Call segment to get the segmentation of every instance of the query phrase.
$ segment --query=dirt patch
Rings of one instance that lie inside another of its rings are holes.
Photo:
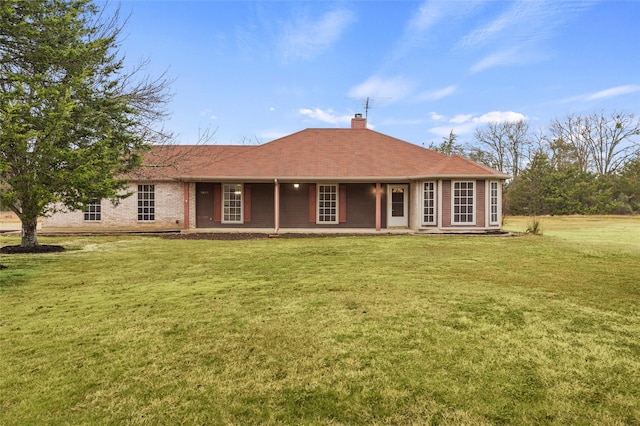
[[[54,253],[61,252],[65,251],[64,247],[57,245],[39,245],[32,247],[23,247],[19,245],[12,245],[10,246],[5,246],[0,248],[0,254],[27,254],[50,253]]]

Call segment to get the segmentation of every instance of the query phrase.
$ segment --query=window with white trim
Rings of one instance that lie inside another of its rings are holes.
[[[490,224],[499,224],[499,183],[495,181],[491,181],[490,184]]]
[[[436,201],[435,197],[436,193],[436,182],[424,182],[423,191],[423,223],[428,225],[435,224],[436,218]]]
[[[475,220],[474,209],[475,205],[474,200],[474,181],[459,181],[453,183],[452,212],[452,224],[475,224]]]
[[[138,221],[155,221],[155,185],[151,184],[147,184],[145,185],[138,185]]]
[[[94,202],[87,204],[83,212],[84,216],[84,221],[101,221],[101,201],[94,201]]]
[[[332,184],[318,184],[317,197],[317,223],[330,224],[338,224],[338,185]]]
[[[223,184],[222,223],[243,223],[243,218],[242,202],[243,196],[243,184]]]

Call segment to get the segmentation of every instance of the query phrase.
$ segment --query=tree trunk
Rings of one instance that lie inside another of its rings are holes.
[[[22,228],[21,247],[34,247],[38,245],[37,234],[37,218],[32,220],[22,220]]]

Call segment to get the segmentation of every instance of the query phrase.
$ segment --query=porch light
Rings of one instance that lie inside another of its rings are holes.
[[[299,183],[294,183],[293,186],[295,189],[298,189],[300,185]]]

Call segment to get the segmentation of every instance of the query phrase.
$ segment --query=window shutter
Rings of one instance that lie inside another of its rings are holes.
[[[316,223],[316,185],[314,184],[310,184],[309,187],[309,222],[312,223]]]
[[[214,222],[220,223],[222,218],[222,195],[221,184],[217,183],[214,186],[214,190],[213,213]]]
[[[244,193],[243,194],[243,202],[244,216],[243,218],[245,223],[247,222],[251,222],[251,185],[249,184],[244,184],[243,189]]]
[[[338,201],[339,207],[339,223],[343,223],[347,221],[347,188],[345,184],[341,184],[339,187],[339,197]]]

